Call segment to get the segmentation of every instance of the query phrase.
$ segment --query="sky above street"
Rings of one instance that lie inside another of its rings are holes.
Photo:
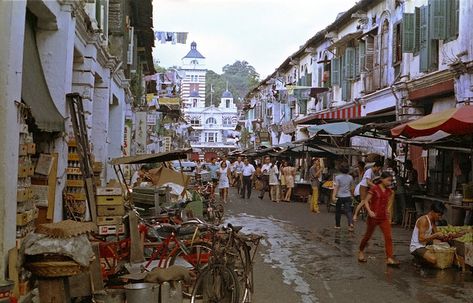
[[[189,51],[191,41],[196,41],[198,50],[206,57],[206,67],[220,73],[223,66],[232,63],[236,60],[245,60],[255,67],[258,73],[264,78],[271,73],[291,54],[295,51],[317,32],[333,22],[339,12],[345,11],[355,4],[356,0],[153,0],[154,31],[189,32],[187,44],[161,44],[156,41],[154,56],[161,66],[167,67],[181,64],[181,58]]]

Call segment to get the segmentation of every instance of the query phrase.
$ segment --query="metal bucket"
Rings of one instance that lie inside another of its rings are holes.
[[[136,283],[130,284],[125,285],[127,303],[145,303],[143,302],[150,303],[159,302],[159,284],[147,283]]]

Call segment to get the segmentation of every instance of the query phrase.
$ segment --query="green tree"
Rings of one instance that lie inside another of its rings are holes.
[[[219,105],[222,94],[227,88],[233,95],[234,99],[238,102],[239,99],[244,97],[247,93],[257,85],[259,81],[259,76],[254,67],[250,65],[247,61],[237,61],[232,64],[228,64],[223,67],[223,74],[217,74],[216,72],[209,70],[206,75],[206,106],[209,106],[212,102],[215,106]],[[211,87],[213,92],[211,95]]]

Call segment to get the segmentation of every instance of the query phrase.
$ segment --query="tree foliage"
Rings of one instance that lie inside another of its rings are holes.
[[[228,82],[228,88],[237,102],[241,99],[252,89],[259,83],[259,76],[254,67],[250,65],[247,61],[241,61],[237,60],[232,65],[228,64],[223,67],[223,74],[218,74],[211,70],[207,71],[206,78],[206,105],[209,106],[212,100],[213,104],[217,106],[219,105],[222,94],[226,90]],[[211,87],[213,91],[211,95]]]

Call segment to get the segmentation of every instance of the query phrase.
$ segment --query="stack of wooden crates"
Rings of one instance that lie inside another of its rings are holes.
[[[122,194],[122,189],[119,187],[98,187],[96,196],[97,212],[97,223],[100,235],[111,235],[122,234],[126,231],[123,222],[123,217],[125,214],[124,200]]]

